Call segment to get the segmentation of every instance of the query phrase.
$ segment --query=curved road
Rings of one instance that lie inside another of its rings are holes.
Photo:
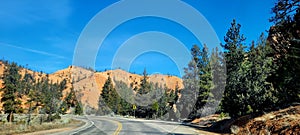
[[[213,134],[208,132],[202,131],[200,131],[190,127],[179,124],[181,123],[152,120],[131,119],[123,118],[108,117],[92,116],[86,116],[86,118],[76,118],[82,120],[86,122],[85,126],[73,130],[54,134],[57,135],[63,135],[67,134],[76,135],[129,135],[127,134],[134,135],[144,135],[173,134],[180,135],[185,134],[183,135],[206,134]]]

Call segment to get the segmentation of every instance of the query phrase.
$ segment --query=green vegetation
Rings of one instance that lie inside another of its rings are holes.
[[[272,10],[275,16],[270,19],[275,25],[271,27],[267,40],[263,34],[255,44],[253,41],[249,51],[245,51],[244,46],[243,39],[239,32],[240,32],[240,25],[234,21],[225,38],[225,43],[223,46],[225,50],[227,69],[227,78],[226,89],[222,105],[223,111],[228,112],[233,117],[237,117],[243,115],[273,110],[277,107],[284,107],[295,102],[300,102],[299,92],[300,93],[298,80],[300,71],[299,64],[299,50],[300,44],[299,39],[300,17],[300,12],[299,1],[295,0],[279,0]]]
[[[66,89],[66,85],[67,81],[65,79],[60,82],[54,82],[49,79],[48,74],[39,73],[33,74],[28,73],[28,70],[23,68],[19,66],[14,62],[10,63],[7,61],[3,61],[4,67],[4,72],[2,76],[3,84],[2,82],[3,87],[0,92],[3,92],[3,96],[1,97],[1,101],[3,104],[3,109],[4,113],[8,114],[7,119],[8,122],[14,122],[14,113],[22,113],[26,112],[28,116],[26,123],[30,125],[32,113],[39,114],[46,114],[47,118],[45,122],[51,122],[56,119],[60,119],[59,114],[63,114],[72,107],[75,108],[74,114],[83,114],[81,103],[77,101],[73,88],[66,98],[63,98],[62,91]],[[26,103],[22,106],[20,105],[22,104],[21,99],[26,99]],[[25,71],[24,76],[20,73],[23,69]]]
[[[225,90],[224,97],[222,104],[223,111],[227,112],[233,117],[241,116],[244,115],[268,110],[276,101],[277,97],[274,97],[274,89],[271,83],[266,80],[273,73],[275,69],[275,65],[272,64],[273,60],[272,57],[269,57],[269,51],[270,49],[265,38],[263,33],[255,46],[254,41],[250,47],[250,50],[246,52],[244,48],[246,48],[244,41],[245,39],[243,35],[240,35],[240,25],[236,24],[235,20],[231,23],[231,27],[228,31],[225,38],[225,44],[221,46],[223,46],[225,50],[226,63],[227,69],[227,81]]]
[[[118,108],[120,98],[118,94],[117,93],[116,89],[114,87],[110,76],[109,76],[104,85],[102,89],[102,91],[101,96],[104,101],[106,104],[113,112],[118,113],[120,108]]]
[[[272,10],[275,16],[270,19],[275,24],[271,28],[268,36],[262,34],[256,42],[246,43],[246,38],[241,32],[241,26],[234,19],[224,38],[224,43],[221,43],[222,51],[215,47],[210,53],[206,45],[201,48],[195,44],[191,50],[191,60],[184,70],[185,74],[183,78],[184,89],[169,90],[165,87],[159,87],[147,81],[147,74],[145,69],[139,86],[134,86],[132,82],[129,89],[126,85],[119,87],[120,83],[116,84],[117,90],[121,90],[125,89],[131,98],[130,101],[134,100],[140,103],[145,103],[150,99],[141,99],[139,95],[149,94],[154,90],[158,93],[162,91],[160,99],[147,106],[137,106],[135,112],[137,117],[152,118],[162,116],[169,111],[168,119],[189,118],[195,118],[207,115],[216,111],[223,114],[227,113],[233,118],[245,115],[259,113],[276,109],[276,107],[283,107],[294,102],[300,102],[300,93],[298,80],[300,71],[299,62],[299,47],[300,42],[299,35],[299,22],[300,16],[299,5],[299,1],[295,0],[279,0]],[[110,84],[103,87],[104,92],[101,96],[109,106],[115,114],[128,115],[133,115],[132,104],[125,101],[119,108],[118,104],[125,98],[119,97],[109,78],[106,82]],[[218,103],[221,103],[217,110],[214,109]],[[177,112],[172,108],[176,105]],[[225,92],[221,91],[225,85]]]
[[[83,114],[83,110],[81,102],[77,100],[75,93],[74,88],[72,87],[66,97],[62,102],[60,105],[60,107],[58,111],[61,114],[66,114],[67,111],[71,108],[75,108],[74,112],[73,113],[77,115],[81,115]]]
[[[114,80],[115,84],[114,86],[110,75],[102,88],[102,92],[99,98],[99,109],[97,113],[99,115],[105,115],[113,113],[119,115],[125,115],[138,117],[145,118],[158,118],[165,115],[166,113],[173,111],[173,104],[174,106],[178,99],[179,90],[177,86],[175,90],[168,89],[166,86],[163,88],[155,84],[149,82],[146,70],[145,70],[139,86],[133,88],[133,85],[128,87],[126,83],[119,81]],[[146,104],[148,100],[151,100],[157,96],[162,96],[157,100],[149,105]],[[147,94],[151,94],[150,98],[146,98],[142,96]],[[173,116],[167,116],[166,119],[169,119]],[[141,105],[134,104],[132,103],[138,103]]]
[[[117,90],[124,89],[131,95],[131,99],[142,104],[150,99],[141,99],[140,95],[150,94],[151,92],[158,93],[162,96],[159,100],[155,100],[150,106],[137,106],[136,112],[136,116],[147,118],[160,117],[169,112],[168,119],[191,118],[191,119],[208,115],[215,112],[229,115],[234,118],[250,114],[258,114],[276,109],[285,107],[291,104],[300,102],[300,88],[299,84],[300,68],[299,56],[300,44],[300,13],[299,0],[279,0],[272,9],[274,16],[269,20],[275,24],[271,27],[267,36],[263,32],[256,42],[246,43],[246,38],[241,32],[241,25],[233,20],[229,29],[224,37],[224,42],[220,44],[223,49],[221,51],[217,48],[212,48],[212,51],[208,51],[209,49],[205,44],[201,47],[194,45],[191,49],[191,60],[185,69],[183,78],[184,89],[169,90],[168,88],[159,86],[148,82],[146,70],[144,72],[139,86],[134,86],[132,82],[129,89],[125,84],[121,89],[116,83]],[[112,106],[113,112],[120,114],[120,108],[115,107],[114,102],[124,99],[119,97],[116,99],[112,99],[105,101]],[[132,115],[131,104],[124,102],[123,106],[127,106],[125,110],[121,106],[122,114]],[[110,83],[111,90],[116,91]],[[102,94],[102,98],[107,97]],[[109,95],[107,92],[103,94]],[[176,109],[172,108],[176,105]]]
[[[205,44],[201,50],[197,45],[194,45],[192,49],[191,50],[192,60],[189,65],[188,69],[190,69],[190,71],[186,71],[186,73],[184,79],[185,82],[187,87],[185,88],[191,88],[195,92],[197,97],[196,100],[195,104],[189,117],[193,118],[198,116],[200,112],[197,110],[200,110],[206,104],[213,101],[210,101],[211,97],[213,97],[213,94],[211,93],[211,89],[213,85],[212,80],[212,71],[210,65],[210,60],[208,54],[208,49]],[[192,80],[191,84],[187,83]],[[192,88],[194,87],[193,86],[198,86],[196,87]],[[188,86],[188,85],[192,85],[192,86]]]
[[[3,106],[4,112],[9,114],[7,119],[9,123],[13,121],[13,113],[19,113],[23,111],[21,107],[20,108],[21,103],[20,98],[22,98],[17,95],[19,83],[21,76],[19,73],[19,68],[16,63],[11,63],[10,66],[6,67],[4,71],[2,79],[3,81],[4,86],[1,90],[3,93],[3,97],[2,95],[1,101],[3,104]]]
[[[113,114],[133,116],[143,118],[161,118],[171,120],[176,120],[184,118],[195,118],[204,116],[216,111],[221,114],[221,119],[228,115],[234,118],[250,114],[260,113],[273,110],[279,107],[284,107],[290,104],[300,102],[300,61],[300,13],[299,0],[278,0],[272,11],[274,16],[269,20],[275,24],[270,29],[268,35],[261,34],[256,42],[246,43],[246,38],[241,32],[241,25],[233,20],[221,44],[222,50],[213,47],[211,52],[205,44],[201,47],[194,45],[191,49],[191,59],[184,71],[183,82],[184,88],[180,90],[178,86],[173,90],[166,87],[151,83],[145,68],[142,79],[137,82],[131,82],[129,86],[125,83],[109,76],[102,88],[102,92],[99,96],[99,109],[96,114]],[[46,122],[50,122],[60,118],[59,114],[66,114],[69,109],[73,108],[73,113],[80,115],[84,113],[81,102],[76,99],[74,87],[71,89],[64,99],[62,93],[66,89],[67,79],[60,82],[54,82],[50,80],[47,74],[29,74],[25,68],[25,75],[19,74],[21,67],[14,63],[4,62],[6,66],[2,77],[3,83],[1,102],[5,113],[8,114],[7,121],[14,122],[14,113],[28,112],[28,118],[27,123],[30,124],[32,112],[36,112],[47,116]],[[22,108],[20,99],[24,97],[28,98],[26,105],[29,108]],[[217,110],[213,109],[220,103]],[[225,85],[225,92],[221,91]],[[150,100],[152,104],[148,104]]]
[[[299,81],[300,73],[300,36],[299,32],[300,26],[300,4],[299,0],[278,0],[278,1],[272,10],[274,16],[269,20],[275,24],[270,28],[268,37],[270,45],[272,49],[272,55],[274,62],[278,67],[275,73],[269,79],[272,83],[277,92],[276,95],[278,97],[278,105],[281,106],[294,102],[299,102],[300,90],[300,85]]]

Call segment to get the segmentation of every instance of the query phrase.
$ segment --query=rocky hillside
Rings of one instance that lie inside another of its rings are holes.
[[[142,77],[141,75],[135,74],[130,73],[123,70],[118,69],[114,70],[110,70],[103,72],[96,72],[82,68],[73,66],[71,66],[66,69],[58,71],[52,74],[51,73],[51,78],[68,78],[66,79],[72,78],[70,82],[73,82],[73,87],[77,94],[77,98],[79,98],[84,105],[97,109],[98,107],[98,103],[99,95],[101,94],[102,88],[105,82],[109,75],[114,80],[125,82],[128,86],[133,85],[133,87],[138,86]],[[166,87],[174,90],[177,85],[179,88],[183,88],[183,83],[181,79],[177,77],[173,76],[163,75],[159,74],[149,75],[149,81],[155,84],[156,83],[163,87],[166,86]],[[69,91],[70,90],[66,90],[65,93]]]
[[[84,68],[73,66],[69,66],[68,68],[64,69],[58,71],[48,75],[48,78],[54,82],[59,82],[63,80],[63,79],[67,80],[67,88],[63,92],[64,98],[70,91],[72,87],[75,90],[77,97],[83,104],[85,107],[88,106],[91,108],[98,109],[98,102],[99,96],[102,90],[103,86],[109,75],[114,80],[121,81],[125,82],[128,86],[133,85],[133,87],[139,85],[142,76],[137,74],[133,74],[119,69],[115,70],[110,70],[103,72],[95,72]],[[183,83],[181,79],[175,76],[164,75],[159,74],[149,75],[149,82],[157,83],[161,86],[165,86],[171,89],[175,89],[176,86],[183,89]],[[46,74],[29,70],[24,68],[20,68],[20,73],[23,77],[25,73],[29,73],[36,79],[41,78],[46,76]],[[5,67],[4,63],[0,61],[0,76],[2,76]],[[2,88],[2,81],[0,78],[0,88]],[[26,97],[24,97],[24,101],[26,101]],[[2,105],[0,103],[0,110]]]

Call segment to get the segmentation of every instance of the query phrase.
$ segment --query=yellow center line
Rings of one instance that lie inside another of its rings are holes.
[[[122,128],[122,124],[120,122],[116,121],[113,122],[117,123],[118,127],[114,133],[113,135],[118,135],[120,132]]]
[[[114,135],[119,135],[119,134],[122,129],[122,125],[119,121],[107,119],[104,119],[113,123],[116,123],[118,127],[113,134]]]

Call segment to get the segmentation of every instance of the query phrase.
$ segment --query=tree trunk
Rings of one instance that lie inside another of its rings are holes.
[[[11,111],[9,115],[9,119],[8,122],[12,122],[13,120],[13,111]]]
[[[31,105],[31,101],[30,104],[28,112],[28,116],[27,125],[30,125],[31,117],[31,110],[32,106]]]

